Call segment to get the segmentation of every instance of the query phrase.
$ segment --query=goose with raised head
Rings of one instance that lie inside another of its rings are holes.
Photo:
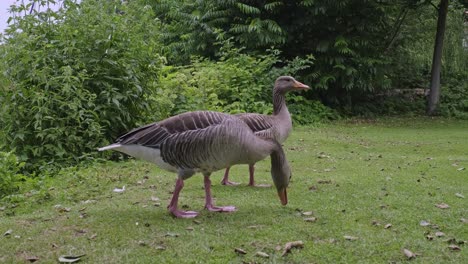
[[[291,175],[290,169],[281,145],[275,140],[257,136],[245,123],[235,116],[217,112],[205,111],[194,111],[174,116],[159,122],[140,127],[118,138],[115,143],[98,149],[102,151],[111,149],[154,163],[163,169],[177,173],[178,177],[172,197],[167,209],[176,217],[187,218],[195,217],[199,213],[192,211],[183,211],[178,209],[178,200],[180,192],[184,185],[184,181],[192,176],[197,172],[201,172],[204,176],[205,194],[205,208],[210,211],[229,212],[237,210],[234,206],[217,207],[212,202],[210,176],[212,172],[237,164],[252,164],[270,155],[271,159],[271,174],[282,204],[287,205],[287,188]]]
[[[290,76],[281,76],[276,79],[273,90],[273,115],[267,115],[252,113],[247,113],[237,114],[236,116],[246,123],[251,128],[253,132],[260,136],[276,140],[280,143],[283,143],[289,135],[292,129],[292,120],[286,104],[285,94],[291,91],[309,90],[310,87],[296,80]],[[227,185],[238,185],[238,183],[229,181],[229,175],[230,167],[227,167],[223,178],[220,184]],[[251,163],[249,166],[249,186],[255,186],[254,175],[254,168],[255,163]]]

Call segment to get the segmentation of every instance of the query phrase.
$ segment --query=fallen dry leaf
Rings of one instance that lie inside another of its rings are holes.
[[[301,241],[294,241],[292,242],[287,242],[284,247],[284,249],[282,255],[283,256],[284,256],[290,252],[292,248],[302,248],[304,247],[304,243]]]
[[[430,240],[430,241],[434,239],[435,238],[431,235],[427,235],[426,238],[426,239]]]
[[[443,209],[448,209],[450,206],[444,203],[442,203],[434,205],[438,208]]]
[[[13,230],[11,229],[7,230],[3,235],[4,236],[10,236],[12,234]]]
[[[392,224],[388,223],[390,224],[386,224],[384,227],[384,229],[388,229],[392,227]]]
[[[463,167],[461,167],[456,170],[458,171],[462,171],[466,169]]]
[[[67,255],[61,256],[58,259],[60,263],[72,263],[80,261],[83,256],[85,256],[85,254],[81,254],[83,255],[72,256],[74,255],[65,256]]]
[[[317,218],[315,217],[312,217],[308,218],[304,218],[304,221],[309,222],[316,222],[317,220]]]
[[[459,198],[465,198],[464,195],[463,195],[460,193],[455,193],[455,196]]]
[[[186,229],[186,230],[191,231],[195,230],[194,229],[192,226],[188,226]]]
[[[311,191],[317,191],[318,188],[314,185],[312,186],[311,186],[308,188],[310,192]]]
[[[144,241],[140,240],[139,242],[138,240],[138,245],[141,246],[145,246],[148,244]]]
[[[155,247],[155,249],[160,250],[165,250],[166,248],[166,247],[162,245],[159,245]]]
[[[197,220],[193,220],[192,222],[198,225],[201,224],[201,221]]]
[[[123,188],[114,188],[113,192],[120,193],[124,192],[125,190],[125,186],[121,187]]]
[[[248,253],[243,249],[241,248],[236,248],[234,249],[235,253],[236,253],[244,255]]]
[[[412,259],[416,257],[416,254],[415,254],[411,251],[407,249],[403,249],[403,253],[408,259]]]
[[[254,255],[266,258],[269,258],[269,255],[268,254],[264,252],[259,251]]]
[[[160,201],[161,200],[157,197],[151,196],[151,201],[156,202]]]
[[[351,241],[353,241],[358,239],[358,237],[346,235],[342,237],[345,239]]]
[[[300,213],[304,216],[309,216],[313,215],[313,212],[312,211],[309,211],[305,212]]]
[[[448,248],[454,251],[460,251],[461,249],[459,246],[452,244],[448,246]]]
[[[435,236],[440,237],[442,237],[446,235],[442,232],[437,232],[436,231]]]
[[[468,223],[468,219],[464,218],[462,218],[459,220],[463,223]]]
[[[175,233],[173,233],[169,232],[164,235],[167,237],[179,237],[179,234]]]
[[[420,226],[425,226],[423,227],[428,226],[430,225],[430,223],[424,220],[421,220],[420,222]]]
[[[33,263],[34,262],[38,261],[39,259],[39,257],[35,256],[28,256],[24,258],[26,259],[25,260]]]

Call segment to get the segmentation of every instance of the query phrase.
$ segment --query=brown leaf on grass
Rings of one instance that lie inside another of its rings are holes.
[[[434,205],[438,208],[443,209],[447,209],[451,207],[449,205],[444,203],[442,203]]]
[[[310,192],[311,191],[314,192],[312,191],[317,191],[318,189],[314,184],[313,186],[311,186],[308,188]]]
[[[96,232],[95,234],[93,234],[87,239],[91,240],[94,240],[97,236]]]
[[[169,232],[164,235],[167,237],[179,237],[179,234],[175,233],[173,233]]]
[[[59,211],[57,212],[63,213],[72,211],[71,210],[71,208],[65,207],[61,206],[63,205],[58,204],[53,207]]]
[[[416,254],[415,254],[411,251],[407,249],[404,249],[402,250],[404,255],[409,259],[412,259],[416,257]]]
[[[284,249],[282,255],[283,256],[284,256],[290,252],[292,248],[303,248],[304,246],[304,245],[303,241],[293,241],[291,242],[287,242],[284,247]]]
[[[155,247],[155,249],[160,250],[166,250],[166,247],[162,245],[159,245]]]
[[[465,198],[464,195],[463,195],[460,193],[455,193],[455,196],[459,198]]]
[[[201,221],[197,220],[193,220],[192,222],[198,225],[202,224],[201,223]]]
[[[320,153],[317,157],[320,159],[326,159],[330,158],[330,156],[325,154],[326,153]]]
[[[453,244],[452,244],[447,247],[453,251],[459,251],[462,249],[458,246]]]
[[[427,239],[431,241],[434,239],[434,236],[430,235],[427,235],[426,238]]]
[[[424,226],[425,227],[430,225],[430,222],[423,220],[420,221],[420,226]]]
[[[185,228],[187,229],[185,230],[189,231],[193,231],[195,229],[191,226],[189,226]]]
[[[304,218],[304,221],[309,222],[316,222],[317,220],[317,218],[315,217],[312,217],[308,218]]]
[[[269,258],[269,255],[268,254],[264,252],[259,251],[254,255],[265,258]]]
[[[235,248],[234,251],[236,253],[244,255],[248,253],[243,249],[241,248]]]
[[[342,237],[345,239],[351,241],[353,241],[358,239],[358,237],[346,235]]]
[[[388,229],[392,227],[392,224],[388,223],[390,224],[386,224],[384,227],[384,229]]]
[[[7,230],[3,235],[4,236],[10,236],[12,234],[13,230],[11,229]]]
[[[83,256],[85,256],[85,254],[81,254],[83,255],[72,256],[74,255],[67,255],[69,256],[63,255],[65,256],[60,256],[58,260],[59,260],[60,263],[72,263],[80,261]]]
[[[442,237],[446,235],[442,232],[436,232],[435,235],[437,237]]]
[[[313,212],[311,211],[308,211],[300,213],[304,216],[309,216],[313,215]]]
[[[27,256],[26,255],[25,260],[30,262],[32,263],[35,262],[39,260],[39,257],[35,256]]]
[[[370,223],[374,226],[380,226],[381,225],[379,221],[375,220],[374,220]]]
[[[466,169],[463,167],[461,167],[456,170],[458,171],[462,171]]]

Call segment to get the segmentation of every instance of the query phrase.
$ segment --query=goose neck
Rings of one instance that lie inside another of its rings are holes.
[[[277,91],[275,91],[273,95],[273,115],[279,115],[282,113],[289,113],[286,105],[286,101],[285,96],[284,94]]]

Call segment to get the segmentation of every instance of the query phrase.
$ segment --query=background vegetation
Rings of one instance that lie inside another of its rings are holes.
[[[179,113],[199,109],[217,110],[231,113],[246,112],[271,113],[271,86],[279,75],[292,75],[314,88],[312,92],[288,95],[288,101],[295,124],[308,124],[356,115],[370,117],[392,114],[421,114],[424,110],[424,90],[428,85],[437,14],[435,7],[438,2],[424,1],[369,1],[365,0],[325,1],[259,1],[219,0],[197,1],[147,0],[120,1],[74,0],[31,0],[11,7],[9,26],[0,39],[0,141],[1,161],[11,177],[3,179],[1,197],[11,193],[26,175],[33,178],[54,173],[58,168],[96,159],[95,149],[133,127]],[[468,58],[465,14],[462,3],[451,1],[444,51],[442,78],[442,99],[438,112],[446,117],[468,118]],[[59,4],[59,10],[49,9],[49,4]]]

